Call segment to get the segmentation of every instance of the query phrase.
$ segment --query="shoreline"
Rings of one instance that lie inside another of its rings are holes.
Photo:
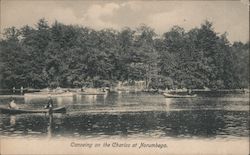
[[[188,90],[176,89],[165,90],[157,89],[125,89],[112,89],[112,91],[117,91],[115,92],[121,91],[121,92],[125,91],[138,92],[185,92]],[[193,92],[249,92],[249,89],[247,88],[237,88],[235,89],[219,89],[215,90],[211,89],[210,90],[206,89],[189,89]],[[41,91],[45,88],[41,89],[29,88],[26,88],[22,89],[0,89],[0,92],[18,92],[25,91],[30,92]],[[66,90],[73,91],[81,89],[82,88],[61,88],[62,90]],[[89,88],[92,89],[101,89],[99,88]]]

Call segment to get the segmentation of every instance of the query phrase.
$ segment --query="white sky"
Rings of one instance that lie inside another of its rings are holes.
[[[215,32],[221,33],[228,32],[228,37],[231,42],[236,41],[241,41],[245,42],[249,40],[249,17],[248,0],[238,1],[131,1],[111,1],[107,1],[62,0],[1,0],[1,32],[5,28],[12,26],[20,27],[24,25],[34,26],[40,18],[44,18],[51,23],[56,20],[65,24],[76,24],[90,27],[95,29],[112,28],[119,30],[123,27],[127,26],[133,28],[138,26],[143,23],[153,28],[159,35],[167,31],[174,25],[178,25],[188,30],[192,28],[197,27],[207,19],[214,23]]]

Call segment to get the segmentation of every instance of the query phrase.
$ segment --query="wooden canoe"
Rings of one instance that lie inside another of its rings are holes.
[[[30,113],[48,113],[49,111],[49,109],[36,110],[26,109],[13,109],[2,107],[0,107],[0,113],[5,114],[15,114]],[[66,108],[64,107],[57,107],[59,108],[54,108],[53,111],[53,113],[66,113]]]
[[[167,98],[193,98],[198,96],[196,94],[190,95],[179,95],[175,94],[163,93],[163,95]]]
[[[105,95],[108,93],[106,92],[77,92],[78,95]]]

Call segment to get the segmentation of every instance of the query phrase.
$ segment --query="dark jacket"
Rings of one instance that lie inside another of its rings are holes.
[[[50,98],[48,102],[45,106],[45,109],[48,109],[53,108],[53,100],[51,99]]]

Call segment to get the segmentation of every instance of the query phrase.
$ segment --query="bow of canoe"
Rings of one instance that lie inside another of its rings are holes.
[[[47,109],[36,110],[30,109],[13,109],[2,107],[0,107],[0,113],[5,114],[15,114],[30,113],[47,113],[50,111]],[[53,111],[53,113],[64,113],[66,112],[66,108],[64,107],[57,107],[59,108],[54,108]]]
[[[166,93],[163,93],[164,97],[169,98],[193,98],[198,96],[196,94],[190,95],[178,95]]]

